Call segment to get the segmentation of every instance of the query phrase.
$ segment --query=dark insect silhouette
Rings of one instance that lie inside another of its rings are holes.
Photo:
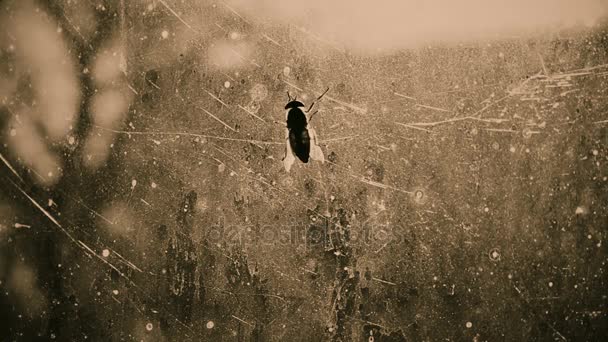
[[[289,172],[294,162],[296,157],[304,163],[308,163],[310,159],[324,162],[324,156],[322,151],[318,144],[317,136],[315,131],[310,125],[312,118],[318,111],[311,113],[314,104],[322,98],[327,92],[329,88],[313,102],[309,108],[305,110],[305,105],[295,97],[292,99],[288,91],[288,102],[285,107],[286,113],[286,146],[285,155],[283,158],[283,163],[287,172]]]

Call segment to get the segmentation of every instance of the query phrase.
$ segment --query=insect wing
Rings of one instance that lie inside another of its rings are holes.
[[[314,129],[310,127],[309,126],[308,130],[310,137],[310,158],[317,161],[324,163],[325,160],[323,152],[318,144],[317,135]]]
[[[289,131],[290,130],[286,129],[286,136],[285,143],[286,145],[285,150],[285,154],[283,158],[283,164],[286,171],[289,172],[292,166],[296,159],[291,148],[289,138],[288,140],[289,135]]]

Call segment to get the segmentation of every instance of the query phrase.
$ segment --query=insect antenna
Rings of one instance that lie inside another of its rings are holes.
[[[316,100],[312,102],[312,103],[306,112],[310,112],[310,111],[316,102],[320,100],[329,90],[330,88],[328,87]]]

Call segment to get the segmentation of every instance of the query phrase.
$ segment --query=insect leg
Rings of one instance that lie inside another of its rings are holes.
[[[328,87],[316,100],[312,102],[310,106],[306,112],[310,112],[310,111],[316,102],[320,100],[329,90],[330,88]]]
[[[318,110],[317,110],[311,114],[308,119],[308,122],[310,122],[315,114],[318,113]]]

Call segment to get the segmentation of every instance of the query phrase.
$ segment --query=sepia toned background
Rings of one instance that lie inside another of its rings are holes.
[[[608,4],[601,1],[335,1],[243,1],[110,0],[4,1],[0,5],[0,340],[223,341],[440,341],[604,340],[608,334],[606,260],[608,163]],[[312,122],[327,162],[296,163],[288,174],[281,161],[285,150],[284,107],[289,93],[308,105],[329,87]]]

